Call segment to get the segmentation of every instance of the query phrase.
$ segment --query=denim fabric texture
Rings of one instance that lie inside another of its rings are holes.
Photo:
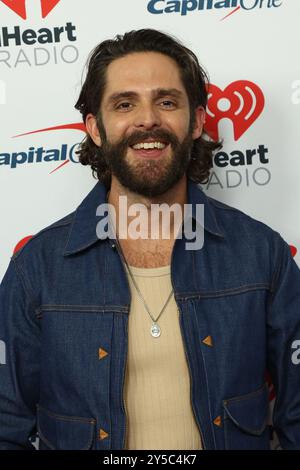
[[[124,378],[128,345],[128,319],[131,297],[125,269],[114,240],[108,237],[97,238],[96,226],[100,219],[96,214],[97,207],[106,201],[107,188],[98,182],[76,211],[39,232],[18,252],[12,257],[0,288],[0,340],[6,345],[6,363],[0,365],[0,449],[33,449],[29,437],[39,433],[40,449],[123,449],[125,444],[126,420],[123,397]],[[270,372],[276,391],[273,423],[283,449],[300,449],[300,366],[292,362],[293,342],[300,339],[300,272],[290,252],[289,246],[279,233],[240,211],[207,196],[197,184],[188,179],[188,204],[204,204],[204,247],[199,250],[185,250],[185,236],[174,243],[171,261],[171,279],[179,312],[180,327],[190,374],[192,407],[205,449],[270,449],[270,439],[268,391],[265,372]]]

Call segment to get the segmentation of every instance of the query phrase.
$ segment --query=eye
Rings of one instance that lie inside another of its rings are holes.
[[[164,108],[172,108],[176,106],[176,103],[170,100],[164,100],[160,103],[162,104]]]
[[[116,107],[116,109],[123,110],[121,111],[126,111],[130,109],[132,107],[132,103],[128,102],[123,102],[119,103]]]

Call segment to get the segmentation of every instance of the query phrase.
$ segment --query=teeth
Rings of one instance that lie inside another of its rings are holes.
[[[139,143],[133,146],[133,148],[138,150],[139,149],[155,149],[153,148],[164,149],[166,146],[167,145],[161,142],[146,142],[144,143]]]

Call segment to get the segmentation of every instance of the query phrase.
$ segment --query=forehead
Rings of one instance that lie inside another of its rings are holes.
[[[108,66],[106,74],[106,85],[104,94],[104,98],[110,94],[120,90],[124,90],[128,89],[136,91],[138,93],[151,92],[152,89],[163,88],[176,88],[185,93],[185,89],[180,76],[180,70],[175,60],[163,54],[155,52],[140,52],[136,53],[131,53],[121,58],[116,59]]]

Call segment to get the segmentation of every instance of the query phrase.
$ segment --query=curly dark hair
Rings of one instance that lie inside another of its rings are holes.
[[[158,52],[166,55],[175,60],[179,67],[181,78],[188,96],[192,123],[194,116],[194,110],[200,105],[206,108],[209,82],[208,75],[200,65],[195,54],[178,40],[170,35],[154,29],[141,29],[128,32],[123,35],[118,35],[113,39],[106,40],[97,45],[91,53],[87,62],[87,74],[78,99],[75,108],[79,110],[85,123],[86,118],[89,113],[97,116],[98,126],[103,126],[99,110],[106,83],[106,71],[109,64],[114,60],[135,52]],[[198,184],[207,182],[212,164],[213,152],[222,146],[221,142],[214,141],[202,134],[199,138],[194,140],[192,149],[190,162],[187,171],[187,176]],[[111,173],[103,157],[101,148],[96,145],[87,133],[78,150],[80,164],[90,165],[95,176],[109,188],[111,183]]]

